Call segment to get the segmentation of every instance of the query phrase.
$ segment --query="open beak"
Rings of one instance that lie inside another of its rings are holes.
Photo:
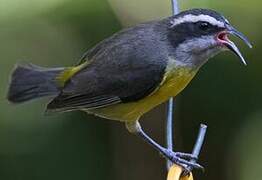
[[[235,44],[235,43],[228,39],[227,35],[230,34],[231,34],[239,38],[244,41],[249,48],[252,48],[252,46],[248,39],[240,32],[235,29],[235,28],[230,25],[227,25],[226,30],[226,31],[221,32],[218,36],[218,40],[230,50],[239,57],[243,64],[247,65],[247,64],[240,51],[236,45]]]

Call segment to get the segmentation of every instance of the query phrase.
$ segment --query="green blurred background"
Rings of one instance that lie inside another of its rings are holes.
[[[93,179],[126,180],[145,179],[156,180],[165,179],[166,173],[164,159],[150,147],[139,139],[127,132],[123,124],[96,118],[81,112],[77,112],[48,116],[44,116],[44,109],[48,99],[28,103],[22,106],[12,106],[5,99],[9,75],[15,63],[21,61],[27,61],[44,66],[68,66],[76,63],[83,53],[98,42],[124,27],[148,20],[161,18],[171,14],[170,0],[32,0],[0,0],[0,50],[1,54],[0,71],[0,180],[55,180],[59,179],[68,180],[76,179],[81,180]],[[175,125],[175,147],[177,151],[191,151],[201,122],[208,124],[208,134],[199,160],[206,168],[205,174],[195,171],[196,179],[208,180],[235,179],[243,180],[254,179],[259,179],[262,169],[261,161],[262,145],[262,106],[261,59],[262,53],[261,49],[262,37],[260,30],[262,27],[261,0],[251,0],[247,2],[243,0],[220,1],[204,0],[180,0],[182,10],[195,7],[211,8],[220,11],[240,30],[250,38],[254,45],[252,50],[247,49],[241,42],[240,46],[249,64],[247,67],[243,66],[235,56],[229,53],[222,53],[208,62],[189,86],[176,100]],[[164,131],[166,107],[162,105],[144,116],[142,123],[146,131],[160,143],[164,145]]]

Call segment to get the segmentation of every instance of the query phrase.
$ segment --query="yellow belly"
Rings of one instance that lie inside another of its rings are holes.
[[[138,101],[129,103],[123,103],[109,106],[104,108],[89,110],[88,112],[96,115],[102,117],[109,119],[121,121],[134,121],[140,118],[144,114],[152,109],[158,105],[166,101],[171,97],[173,97],[180,93],[193,78],[197,71],[196,69],[182,67],[177,68],[172,72],[167,73],[159,88],[152,93],[148,96]]]

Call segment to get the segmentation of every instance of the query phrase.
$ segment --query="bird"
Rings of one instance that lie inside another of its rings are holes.
[[[228,35],[233,35],[241,39],[251,48],[252,46],[248,39],[240,32],[234,28],[224,16],[214,10],[208,9],[189,9],[172,16],[139,24],[122,30],[103,40],[86,52],[75,66],[67,67],[45,68],[29,63],[18,63],[11,74],[7,98],[12,103],[17,104],[42,97],[50,96],[51,100],[46,107],[46,113],[77,111],[83,111],[107,119],[123,122],[129,132],[140,137],[162,154],[166,158],[177,164],[182,166],[185,170],[189,167],[191,168],[203,168],[200,164],[189,161],[195,158],[191,153],[174,152],[167,149],[160,145],[144,132],[139,122],[140,118],[145,114],[157,106],[167,101],[169,98],[177,96],[189,83],[197,73],[202,66],[211,58],[221,52],[229,50],[236,54],[242,63],[246,65],[246,62],[237,46],[229,39]]]

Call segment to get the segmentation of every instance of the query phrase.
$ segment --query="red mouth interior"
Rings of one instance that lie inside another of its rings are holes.
[[[228,34],[226,32],[222,32],[218,34],[217,38],[219,42],[224,43],[228,42],[229,38],[228,40]]]

